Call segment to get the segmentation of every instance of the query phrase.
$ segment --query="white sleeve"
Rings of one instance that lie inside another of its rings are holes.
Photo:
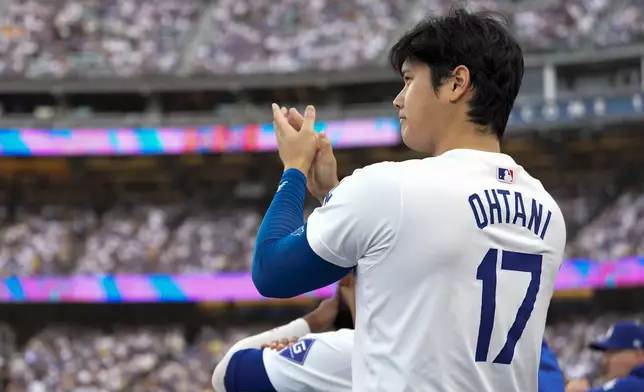
[[[307,220],[307,241],[316,254],[330,263],[347,268],[357,265],[358,261],[364,258],[375,264],[384,257],[395,242],[402,212],[401,180],[396,170],[396,163],[384,162],[356,170],[352,175],[347,177],[327,195],[324,205],[313,212]]]
[[[279,352],[272,350],[264,350],[263,355],[264,366],[271,383],[278,392],[298,392],[302,391],[321,392],[350,392],[352,388],[352,375],[351,368],[353,341],[353,330],[341,330],[339,331],[306,335],[295,344]]]
[[[310,328],[306,320],[299,318],[288,324],[241,340],[231,347],[217,365],[213,373],[211,380],[211,384],[216,392],[226,392],[224,380],[228,364],[233,355],[240,350],[251,349],[258,349],[263,345],[278,340],[304,336],[310,333]]]

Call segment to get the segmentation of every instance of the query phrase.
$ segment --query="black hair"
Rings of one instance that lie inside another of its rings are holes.
[[[453,7],[446,15],[437,17],[427,17],[406,33],[394,44],[389,53],[389,59],[392,66],[400,74],[403,63],[407,60],[424,63],[430,68],[432,75],[432,84],[436,92],[445,80],[457,66],[462,65],[469,69],[473,93],[468,114],[472,123],[489,128],[501,139],[505,130],[510,113],[520,88],[524,70],[524,63],[522,51],[518,43],[509,33],[504,24],[495,18],[496,14],[489,12],[471,13],[460,7]]]

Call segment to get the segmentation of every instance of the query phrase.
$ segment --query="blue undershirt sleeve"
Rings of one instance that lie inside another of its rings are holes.
[[[565,387],[563,374],[560,368],[554,352],[551,351],[544,338],[542,344],[542,348],[538,374],[538,392],[564,392]]]
[[[284,172],[277,191],[262,221],[256,239],[252,267],[252,276],[253,282],[259,293],[266,297],[279,298],[288,298],[303,294],[336,282],[350,272],[351,268],[339,267],[319,257],[308,244],[303,216],[306,187],[306,178],[302,172],[296,169],[289,169]]]
[[[263,352],[259,349],[245,349],[237,352],[232,356],[226,370],[224,381],[225,387],[227,392],[277,392],[273,386],[267,374],[263,360]]]

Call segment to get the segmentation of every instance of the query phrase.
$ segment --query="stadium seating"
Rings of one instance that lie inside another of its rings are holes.
[[[576,241],[569,248],[572,255],[578,257],[584,257],[589,254],[595,255],[598,259],[607,260],[613,260],[625,257],[644,254],[644,194],[641,189],[635,189],[623,194],[614,205],[609,208],[589,225],[582,229]]]
[[[339,70],[382,63],[392,38],[427,12],[442,14],[456,1],[450,0],[275,0],[268,2],[239,0],[8,0],[0,2],[0,78],[88,77],[193,74],[241,74],[311,70]],[[248,272],[256,233],[263,209],[184,201],[173,204],[116,204],[100,215],[86,207],[18,205],[14,215],[0,210],[0,276],[154,273]],[[227,326],[227,320],[217,320],[217,328],[203,327],[195,340],[181,328],[151,326],[111,330],[46,324],[26,341],[17,341],[21,326],[0,323],[0,378],[8,380],[8,392],[72,391],[195,392],[211,391],[210,372],[231,344],[263,327],[259,325]],[[644,0],[551,0],[535,2],[524,0],[468,0],[470,8],[495,10],[505,17],[527,53],[547,53],[644,43]],[[569,230],[567,257],[605,262],[632,255],[644,255],[644,189],[635,187],[618,196],[612,183],[595,170],[578,178],[575,183],[548,184],[564,213]],[[604,333],[610,324],[625,315],[604,315],[555,322],[545,332],[568,377],[577,378],[598,372],[600,358],[587,349],[587,343]],[[114,127],[112,116],[95,119],[104,126]],[[188,111],[182,124],[194,125],[195,115]],[[132,113],[133,125],[148,113]],[[82,125],[89,127],[87,118],[79,116]],[[373,103],[379,114],[382,104]],[[234,111],[227,105],[221,112]],[[202,122],[211,122],[211,113]]]
[[[173,73],[177,72],[218,73],[290,72],[305,69],[345,69],[381,61],[393,35],[427,12],[444,13],[455,1],[449,0],[320,0],[316,1],[286,0],[265,3],[246,0],[152,0],[144,2],[129,0],[82,1],[78,0],[11,0],[0,4],[3,22],[0,34],[0,74],[32,77],[77,75],[90,76],[128,76],[149,73]],[[491,9],[503,14],[527,51],[536,52],[620,45],[641,41],[644,37],[644,0],[606,1],[585,0],[536,2],[504,0],[473,0],[466,2],[473,9]],[[418,12],[404,13],[410,9]]]
[[[108,391],[121,390],[125,387],[134,392],[156,391],[161,392],[209,392],[211,371],[229,347],[241,338],[259,331],[262,327],[257,326],[243,328],[237,327],[218,328],[204,327],[194,343],[189,344],[179,329],[154,327],[120,330],[114,333],[85,328],[49,327],[30,339],[22,349],[14,353],[3,352],[2,361],[8,366],[11,382],[9,391],[18,392],[37,390],[55,391],[86,387],[93,387]],[[557,354],[564,373],[571,379],[584,377],[600,368],[600,357],[587,349],[588,343],[603,335],[609,326],[617,320],[626,318],[644,320],[644,314],[607,314],[597,317],[580,317],[570,320],[557,321],[547,328],[546,335],[550,345]],[[4,344],[11,333],[2,334]],[[8,326],[2,326],[1,330],[8,331]]]
[[[184,40],[189,38],[204,2],[197,0],[161,0],[141,2],[133,0],[82,1],[76,0],[26,0],[3,2],[4,23],[0,43],[0,72],[7,74],[24,74],[29,77],[48,76],[62,76],[72,73],[90,76],[116,75],[127,76],[143,73],[166,73],[177,69],[180,64]]]
[[[120,273],[181,273],[249,271],[255,234],[261,220],[259,211],[247,208],[231,209],[209,209],[205,207],[189,207],[185,204],[148,206],[140,205],[130,208],[117,205],[99,218],[88,210],[69,209],[60,207],[45,207],[38,213],[20,213],[16,221],[6,221],[0,228],[0,275],[54,275]],[[627,192],[595,219],[591,221],[591,213],[598,208],[598,193],[602,189],[592,189],[584,193],[560,190],[560,205],[570,227],[579,227],[590,221],[578,234],[569,238],[568,258],[588,258],[600,261],[644,254],[644,197],[641,191]]]
[[[29,391],[36,390],[33,384],[39,384],[39,390],[54,391],[63,391],[78,390],[83,387],[98,386],[110,391],[121,390],[134,378],[155,368],[162,361],[179,357],[185,348],[185,339],[180,330],[165,328],[161,330],[149,327],[141,329],[123,329],[111,334],[87,328],[69,327],[53,327],[45,329],[29,340],[20,353],[12,359],[9,365],[9,376],[19,391],[21,386]]]

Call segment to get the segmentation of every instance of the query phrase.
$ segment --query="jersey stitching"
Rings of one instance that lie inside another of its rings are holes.
[[[321,237],[320,235],[316,235],[317,239],[321,245],[323,245],[326,250],[332,255],[336,258],[343,261],[348,262],[350,262],[351,261],[339,255],[334,252],[329,248]],[[337,265],[336,263],[332,263],[332,264]]]
[[[403,198],[404,176],[401,182],[397,182],[399,186],[399,206],[398,221],[394,232],[394,236],[391,242],[382,256],[377,259],[373,263],[369,265],[364,268],[364,272],[368,271],[373,267],[377,265],[382,261],[387,258],[394,248],[397,243],[399,239],[400,228],[402,224],[403,208]]]

